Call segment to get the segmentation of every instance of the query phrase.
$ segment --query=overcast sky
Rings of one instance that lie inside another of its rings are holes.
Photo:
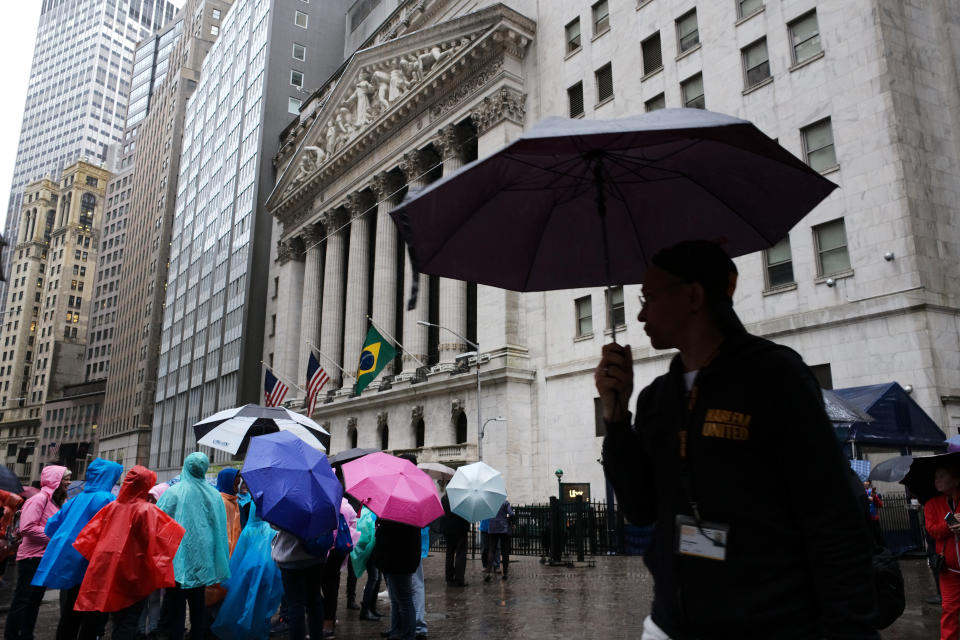
[[[3,14],[0,20],[0,40],[4,55],[3,61],[0,65],[0,86],[4,95],[0,102],[0,232],[4,229],[21,124],[42,0],[3,0]],[[176,7],[182,7],[186,0],[171,0]]]

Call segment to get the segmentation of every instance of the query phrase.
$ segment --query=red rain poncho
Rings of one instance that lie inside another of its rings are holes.
[[[148,492],[155,485],[156,473],[138,465],[130,470],[121,486],[117,500],[102,508],[78,535],[73,547],[90,561],[75,604],[75,610],[112,612],[121,610],[148,596],[156,589],[175,586],[173,560],[185,531],[177,522],[147,500]]]

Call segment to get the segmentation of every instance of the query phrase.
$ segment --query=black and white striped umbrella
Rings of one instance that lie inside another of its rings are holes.
[[[249,404],[244,406],[221,411],[193,425],[198,444],[229,452],[235,455],[239,452],[245,452],[251,438],[257,436],[280,431],[289,431],[308,444],[322,452],[327,451],[322,436],[330,436],[329,432],[308,417],[291,411],[283,407],[267,407],[259,405]]]

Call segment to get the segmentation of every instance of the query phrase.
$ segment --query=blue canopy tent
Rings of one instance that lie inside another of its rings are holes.
[[[843,441],[862,445],[898,449],[909,447],[913,449],[942,449],[945,445],[946,435],[920,406],[906,392],[897,382],[837,389],[832,390],[843,399],[866,412],[875,419],[871,423],[857,422],[837,426],[838,430],[847,429]]]

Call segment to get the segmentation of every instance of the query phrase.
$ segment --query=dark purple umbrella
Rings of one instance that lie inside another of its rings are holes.
[[[934,478],[936,470],[941,467],[951,469],[956,473],[960,468],[960,451],[948,453],[914,458],[905,477],[900,482],[923,504],[940,493],[935,489]]]
[[[471,163],[408,198],[392,215],[408,244],[414,268],[421,272],[521,291],[538,291],[641,282],[651,255],[682,240],[703,239],[719,241],[730,256],[738,256],[772,246],[836,187],[745,120],[697,109],[667,109],[612,121],[546,118],[497,153]]]

